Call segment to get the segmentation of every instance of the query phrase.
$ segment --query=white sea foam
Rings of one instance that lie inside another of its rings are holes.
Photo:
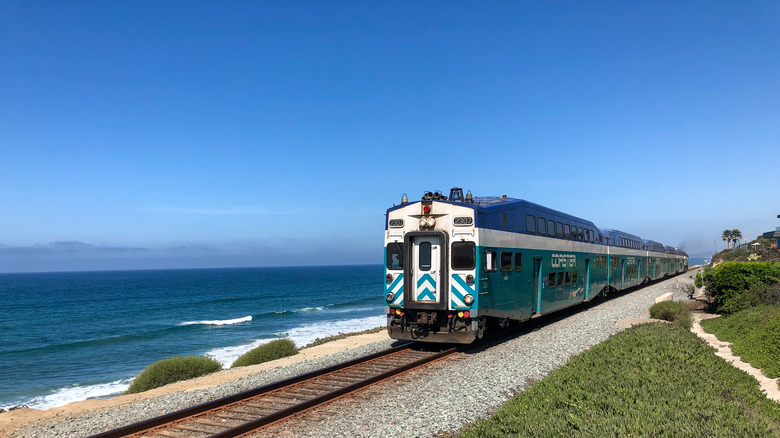
[[[294,341],[299,348],[312,342],[316,339],[346,333],[356,332],[385,325],[386,321],[385,315],[379,315],[356,319],[324,321],[308,324],[293,328],[285,332],[275,333],[281,338],[288,338]],[[206,355],[219,361],[227,369],[238,357],[252,349],[269,342],[275,339],[260,339],[250,343],[242,345],[218,348],[208,351]]]
[[[75,385],[65,387],[57,389],[51,394],[35,397],[24,403],[30,408],[43,410],[66,405],[68,403],[95,398],[101,398],[120,394],[128,388],[133,379],[129,378],[107,383],[83,386]]]
[[[192,321],[184,322],[179,324],[180,326],[193,325],[231,325],[250,321],[254,318],[251,316],[245,316],[245,317],[226,320],[210,320]]]
[[[344,333],[356,332],[385,325],[387,320],[385,315],[373,316],[355,319],[328,321],[322,321],[310,324],[306,324],[281,333],[277,333],[278,336],[292,339],[299,347],[309,344],[317,339]]]

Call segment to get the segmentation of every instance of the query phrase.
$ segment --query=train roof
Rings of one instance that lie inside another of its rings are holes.
[[[642,242],[645,240],[640,237],[623,231],[613,229],[609,229],[603,228],[605,229],[600,229],[601,233],[608,239],[613,239],[619,237],[634,239],[640,242]]]
[[[610,245],[617,245],[615,239],[622,237],[635,240],[648,247],[654,244],[665,247],[663,252],[688,256],[685,252],[633,234],[611,228],[598,228],[591,221],[552,209],[523,199],[509,197],[505,195],[472,197],[470,192],[465,197],[461,188],[451,188],[450,197],[445,196],[438,191],[425,193],[421,200],[402,203],[389,208],[388,212],[416,203],[428,200],[473,208],[480,216],[512,210],[521,209],[528,213],[540,213],[549,218],[554,217],[559,220],[568,221],[584,227],[591,227],[595,231],[603,236],[606,241],[604,243]],[[481,226],[492,228],[491,224],[483,222]]]

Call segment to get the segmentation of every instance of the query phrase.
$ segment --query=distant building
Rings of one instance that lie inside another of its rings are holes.
[[[763,233],[763,237],[766,238],[770,239],[774,239],[774,242],[771,243],[772,248],[779,248],[780,246],[780,227],[777,227],[775,231],[771,231]]]

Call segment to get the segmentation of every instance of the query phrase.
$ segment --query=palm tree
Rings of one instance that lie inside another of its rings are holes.
[[[738,229],[733,229],[735,230],[731,230],[731,240],[732,240],[734,244],[734,248],[736,248],[736,245],[738,241],[742,239],[741,231]]]
[[[722,236],[722,240],[726,241],[727,243],[727,249],[730,249],[729,244],[732,238],[732,230],[724,230]]]

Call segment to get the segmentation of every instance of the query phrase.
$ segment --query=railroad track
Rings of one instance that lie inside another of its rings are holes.
[[[458,347],[437,351],[423,350],[416,343],[404,345],[247,391],[96,435],[92,438],[138,437],[181,438],[206,437],[219,438],[236,437],[329,401],[366,387],[393,376],[458,352]]]

